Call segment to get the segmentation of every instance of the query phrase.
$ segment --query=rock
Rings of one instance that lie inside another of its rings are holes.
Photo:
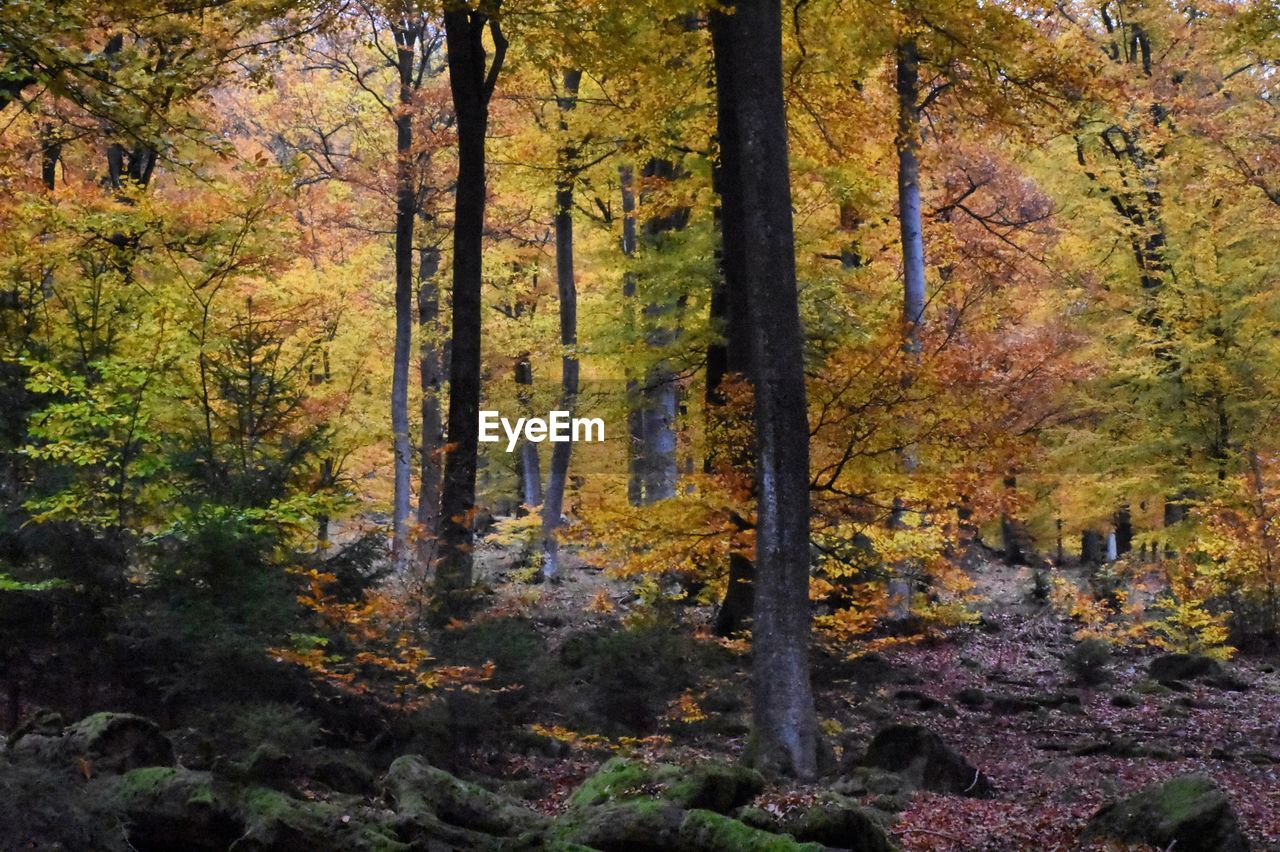
[[[8,738],[8,745],[10,749],[20,738],[31,734],[49,736],[59,736],[65,726],[64,718],[57,712],[46,709],[40,709],[35,711],[22,721],[10,734]]]
[[[135,769],[122,775],[105,778],[91,786],[91,795],[98,797],[114,811],[122,815],[129,844],[140,852],[165,852],[179,849],[199,852],[224,852],[245,830],[238,808],[228,789],[215,785],[211,773],[171,767],[150,767]]]
[[[812,807],[788,811],[780,817],[759,808],[745,809],[738,817],[744,823],[763,830],[788,834],[800,841],[819,843],[825,847],[850,850],[854,852],[890,852],[894,848],[880,822],[886,816],[863,807],[853,800],[834,793],[823,793]]]
[[[896,725],[878,732],[869,746],[863,764],[897,773],[916,789],[980,797],[988,795],[993,791],[989,779],[962,756],[947,746],[938,735],[920,726]]]
[[[679,827],[678,845],[673,848],[702,852],[821,852],[822,846],[815,843],[801,843],[790,837],[772,833],[751,827],[742,822],[707,810],[693,809],[686,813]]]
[[[908,786],[903,777],[895,773],[872,767],[865,766],[856,768],[833,784],[831,788],[833,792],[846,796],[891,795],[901,792]]]
[[[1040,706],[1049,709],[1057,709],[1078,708],[1082,705],[1080,695],[1073,693],[1056,693],[1033,696],[1031,700]]]
[[[817,852],[821,847],[796,843],[795,839],[755,828],[725,815],[756,796],[763,788],[763,777],[748,768],[711,762],[688,768],[667,764],[649,764],[615,756],[570,795],[568,811],[555,822],[547,837],[554,843],[579,845],[605,852],[639,852],[643,850],[676,849],[686,852],[800,852]]]
[[[709,762],[688,768],[667,764],[649,764],[618,757],[609,760],[570,796],[570,806],[581,807],[599,805],[609,801],[632,799],[643,796],[660,798],[686,809],[704,809],[726,814],[749,801],[764,789],[764,779],[758,772],[744,767],[714,762]]]
[[[1208,777],[1192,774],[1148,787],[1122,801],[1105,806],[1094,814],[1085,828],[1082,839],[1104,838],[1123,843],[1146,843],[1161,849],[1175,848],[1180,852],[1245,852],[1248,848],[1228,799]]]
[[[373,793],[378,787],[373,773],[365,762],[353,752],[318,749],[307,755],[304,762],[306,775],[336,792],[343,793],[365,795]]]
[[[1222,674],[1222,667],[1217,661],[1205,656],[1180,653],[1159,656],[1149,664],[1148,673],[1151,679],[1166,685],[1174,681],[1186,681]]]
[[[133,714],[104,712],[89,716],[55,734],[27,733],[10,742],[10,747],[15,754],[45,762],[77,765],[80,770],[90,774],[120,773],[143,767],[173,766],[175,762],[173,747],[154,722]]]
[[[1099,740],[1092,740],[1081,743],[1071,749],[1073,755],[1083,757],[1103,755],[1115,757],[1137,757],[1143,753],[1141,747],[1133,741],[1124,737],[1110,737]]]
[[[611,801],[585,807],[574,808],[557,821],[552,837],[562,843],[569,842],[602,852],[627,852],[651,849],[678,848],[680,830],[686,812],[668,802],[652,799]]]
[[[991,698],[991,712],[1000,715],[1012,715],[1037,711],[1041,706],[1036,700],[1012,695],[998,695]]]
[[[246,830],[229,848],[228,852],[320,852],[327,849],[333,852],[399,852],[412,848],[400,839],[393,823],[353,802],[349,807],[336,802],[302,801],[267,788],[249,788],[240,798],[240,814]]]
[[[383,781],[398,813],[403,816],[423,818],[424,824],[434,828],[436,821],[495,837],[512,837],[545,828],[546,818],[506,798],[430,765],[421,756],[409,755],[394,760]]]
[[[956,717],[956,711],[944,702],[915,689],[901,689],[896,692],[894,697],[896,701],[913,703],[916,709],[923,712],[936,711],[947,717]]]

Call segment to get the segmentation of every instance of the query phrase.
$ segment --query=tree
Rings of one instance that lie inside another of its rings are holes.
[[[579,362],[575,349],[577,342],[577,296],[574,267],[574,243],[573,220],[574,186],[579,166],[577,147],[568,141],[560,151],[560,172],[556,185],[554,226],[555,230],[557,291],[559,300],[562,386],[560,404],[561,410],[574,411],[579,389]],[[559,569],[559,548],[556,531],[560,525],[572,447],[572,442],[560,442],[553,448],[542,510],[542,537],[543,575],[549,578],[557,576]],[[562,92],[557,98],[561,132],[567,132],[567,114],[576,107],[582,71],[570,68],[562,74]]]
[[[472,574],[471,527],[475,502],[481,374],[481,296],[483,273],[482,256],[486,195],[486,136],[490,102],[509,47],[499,19],[500,0],[480,7],[449,5],[444,14],[450,83],[457,124],[458,150],[458,175],[455,198],[451,336],[450,341],[450,395],[447,422],[447,438],[441,506],[441,560],[437,569],[437,587],[446,593],[470,587]],[[495,51],[488,61],[483,37],[489,31]]]
[[[802,778],[813,778],[818,772],[819,735],[810,682],[808,652],[811,617],[808,598],[809,566],[808,430],[804,383],[804,348],[797,301],[785,106],[782,88],[782,20],[780,4],[769,0],[739,2],[730,13],[715,11],[711,15],[723,177],[738,190],[724,198],[725,253],[738,253],[735,263],[726,263],[726,274],[740,273],[740,280],[728,280],[730,290],[741,286],[747,308],[753,368],[757,514],[753,640],[753,733],[756,762]]]

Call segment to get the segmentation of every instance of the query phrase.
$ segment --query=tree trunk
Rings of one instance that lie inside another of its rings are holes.
[[[743,247],[740,239],[728,239],[729,235],[742,234],[741,221],[730,222],[726,214],[739,215],[741,202],[735,199],[726,200],[736,189],[724,180],[722,168],[718,164],[713,171],[713,187],[721,201],[717,212],[722,238],[718,256],[720,274],[713,287],[710,309],[710,326],[721,334],[709,346],[707,356],[707,391],[706,395],[708,447],[704,468],[708,474],[718,469],[744,476],[753,476],[754,458],[750,447],[729,445],[730,437],[737,432],[728,421],[722,383],[729,375],[749,376],[751,372],[749,329],[742,283]],[[754,606],[753,585],[754,566],[750,557],[736,549],[729,554],[725,597],[718,608],[713,628],[717,635],[728,636],[747,627]],[[743,533],[749,525],[744,519],[736,530]]]
[[[925,297],[925,267],[919,175],[919,57],[916,43],[909,39],[896,46],[896,88],[898,104],[898,125],[895,143],[898,156],[897,178],[901,251],[903,258],[903,349],[909,359],[901,380],[904,392],[912,386],[920,353]],[[892,565],[888,586],[889,599],[894,602],[894,618],[901,620],[909,617],[912,593],[910,583],[901,576],[907,565]],[[907,441],[900,453],[900,463],[905,474],[914,474],[918,466],[918,452],[914,442]],[[892,529],[905,526],[907,502],[900,496],[895,496],[889,522]]]
[[[644,489],[644,457],[643,414],[639,399],[639,383],[632,378],[627,382],[628,418],[628,481],[627,490],[629,505],[642,505]],[[619,166],[619,179],[623,219],[622,224],[621,251],[626,258],[633,259],[638,247],[636,220],[636,200],[633,185],[633,172],[630,166]],[[635,272],[628,268],[623,277],[623,298],[624,324],[628,332],[633,332],[635,323],[635,299],[637,287]]]
[[[897,132],[899,220],[903,259],[904,284],[903,319],[905,334],[905,348],[913,355],[919,355],[921,344],[920,335],[925,303],[925,263],[919,178],[920,168],[918,151],[920,140],[918,49],[914,40],[907,40],[897,47],[897,64],[898,128]]]
[[[440,251],[435,248],[422,249],[419,272],[418,307],[420,343],[421,425],[420,480],[417,516],[419,561],[424,568],[434,562],[436,538],[439,533],[441,477],[440,453],[444,442],[440,395],[443,382],[443,365],[438,339],[439,292],[435,279],[440,263]]]
[[[520,487],[520,496],[523,513],[524,507],[531,508],[536,507],[543,503],[540,460],[537,445],[527,440],[522,440],[518,459]],[[528,416],[531,399],[529,389],[533,384],[533,374],[529,353],[525,352],[517,360],[515,367],[515,382],[518,388],[517,398],[522,410],[522,416]]]
[[[454,6],[444,13],[450,82],[458,140],[458,174],[455,197],[451,348],[449,358],[450,394],[447,423],[448,451],[446,455],[441,505],[441,557],[436,576],[437,588],[446,594],[468,588],[472,583],[472,516],[475,504],[479,418],[482,254],[486,188],[485,140],[490,99],[505,57],[506,43],[498,23],[484,12],[464,6]],[[493,37],[496,51],[488,65],[482,37],[487,26]]]
[[[650,504],[674,496],[678,479],[676,424],[679,391],[675,371],[663,358],[649,368],[640,387],[638,420],[640,440],[640,472],[643,483],[641,503]],[[646,345],[657,352],[671,345],[680,331],[667,328],[668,317],[678,306],[663,302],[651,302],[644,308]],[[663,235],[684,228],[688,221],[689,209],[677,206],[661,216],[652,216],[646,220],[643,231],[646,244],[654,250],[660,249]],[[676,164],[668,159],[654,158],[645,163],[644,176],[672,182],[682,174]]]
[[[559,303],[560,341],[563,349],[560,409],[575,412],[579,387],[579,363],[575,352],[577,327],[576,315],[577,299],[574,269],[574,243],[572,210],[577,154],[576,147],[569,141],[561,150],[561,173],[556,192],[555,230],[557,287]],[[572,442],[566,441],[553,444],[548,481],[543,503],[542,525],[543,575],[549,580],[559,573],[559,544],[556,531],[561,524]],[[563,95],[557,98],[561,116],[561,133],[568,133],[566,114],[576,107],[581,71],[572,68],[563,74]]]
[[[741,285],[747,303],[753,366],[757,504],[756,568],[753,628],[753,758],[757,764],[808,780],[817,776],[819,736],[809,674],[809,500],[808,431],[804,377],[804,342],[799,318],[787,149],[787,129],[782,87],[782,10],[777,0],[741,0],[730,14],[710,13],[717,76],[718,124],[725,181],[736,188],[725,196],[726,244],[740,247],[742,264],[730,267],[742,278],[729,284],[731,290]]]
[[[1105,541],[1101,532],[1093,529],[1087,529],[1082,532],[1081,541],[1081,562],[1100,566],[1105,560]]]
[[[1123,556],[1131,551],[1134,534],[1131,509],[1128,504],[1124,504],[1118,509],[1113,518],[1118,555]]]
[[[395,36],[398,49],[399,109],[395,117],[396,138],[395,265],[395,333],[391,398],[391,415],[394,461],[393,527],[392,560],[398,571],[406,568],[410,557],[411,472],[412,456],[408,410],[408,391],[413,322],[413,238],[417,209],[412,151],[414,134],[412,101],[414,60],[418,32],[412,29],[396,29]]]

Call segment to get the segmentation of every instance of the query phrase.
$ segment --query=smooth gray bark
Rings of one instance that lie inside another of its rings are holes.
[[[741,253],[730,288],[741,286],[747,308],[753,368],[757,507],[756,566],[753,624],[753,759],[760,765],[808,780],[818,775],[819,734],[810,680],[809,525],[808,429],[804,375],[804,341],[799,317],[782,68],[782,14],[778,0],[741,0],[729,14],[714,10],[710,16],[717,80],[718,124],[724,179],[735,187],[725,198],[725,243]]]
[[[574,265],[574,240],[572,210],[577,164],[577,148],[570,142],[561,149],[561,174],[556,193],[555,232],[557,288],[559,302],[560,340],[563,349],[560,409],[573,413],[576,409],[579,386],[579,363],[575,350],[577,343],[577,298]],[[559,544],[556,531],[561,526],[564,498],[573,443],[565,441],[553,444],[547,487],[543,501],[542,527],[543,575],[548,578],[556,577],[560,569]],[[561,115],[561,132],[568,132],[566,114],[576,107],[582,71],[571,69],[563,73],[563,93],[557,100]]]

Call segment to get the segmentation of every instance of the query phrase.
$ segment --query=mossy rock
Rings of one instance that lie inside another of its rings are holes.
[[[670,764],[649,764],[625,758],[615,757],[606,762],[570,796],[570,807],[592,807],[608,802],[646,797],[659,798],[685,809],[703,809],[726,814],[749,801],[764,789],[764,779],[759,773],[749,768],[716,762],[707,762],[687,768]]]
[[[1181,852],[1245,852],[1248,847],[1227,797],[1209,778],[1199,775],[1189,775],[1147,787],[1129,798],[1103,807],[1091,818],[1082,835],[1083,840],[1102,838],[1125,843],[1146,843],[1161,849],[1175,848]]]
[[[1220,662],[1202,655],[1179,653],[1160,655],[1148,665],[1148,673],[1152,680],[1165,684],[1174,681],[1184,681],[1220,675],[1223,670]]]
[[[409,755],[398,758],[389,769],[383,782],[396,807],[396,811],[403,815],[431,818],[466,830],[498,837],[515,837],[544,829],[547,821],[545,817],[520,805],[512,800],[454,776],[428,764],[421,756]]]
[[[553,842],[577,844],[601,852],[645,852],[649,850],[678,849],[680,831],[686,812],[672,803],[658,799],[631,799],[622,801],[606,801],[586,807],[575,807],[557,820],[551,835]]]
[[[898,774],[915,789],[978,797],[992,794],[992,786],[988,778],[965,758],[945,744],[938,735],[921,726],[895,725],[879,732],[869,745],[864,764]]]
[[[348,808],[339,803],[304,801],[294,799],[278,791],[262,788],[250,788],[240,797],[240,814],[246,831],[230,848],[229,852],[347,852],[399,852],[412,848],[399,839],[392,825],[381,815],[370,812],[354,802]]]
[[[211,773],[172,767],[149,767],[136,769],[121,775],[107,777],[91,785],[88,792],[122,817],[129,844],[141,852],[167,852],[178,849],[200,852],[223,852],[245,831],[234,797],[228,788],[216,784]]]
[[[833,792],[846,796],[889,795],[900,793],[909,787],[907,781],[896,773],[874,767],[863,766],[855,768],[832,785]]]
[[[788,835],[781,835],[749,826],[742,822],[708,810],[694,809],[686,812],[679,828],[679,848],[699,852],[820,852],[824,848],[818,843],[802,843]]]
[[[758,808],[746,808],[738,814],[739,820],[755,828],[789,835],[797,840],[855,852],[891,852],[895,848],[887,835],[884,823],[890,819],[887,815],[859,805],[856,801],[839,794],[829,792],[821,794],[815,804],[807,808],[791,811],[780,817]]]
[[[175,762],[173,745],[154,722],[134,714],[103,712],[89,716],[53,735],[32,733],[17,738],[9,744],[14,754],[45,762],[71,764],[84,761],[89,772],[95,774],[127,772],[135,768],[158,766],[173,766]]]

